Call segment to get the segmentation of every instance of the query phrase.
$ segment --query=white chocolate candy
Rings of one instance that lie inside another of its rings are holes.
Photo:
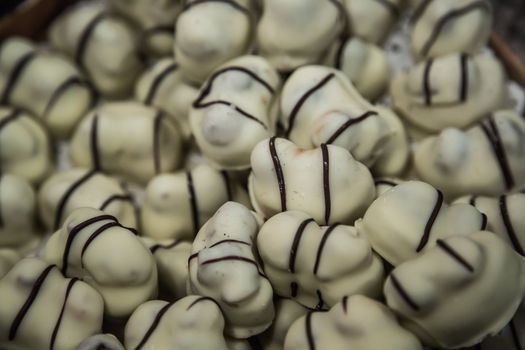
[[[15,250],[4,248],[0,248],[0,279],[4,277],[11,269],[22,257]]]
[[[157,174],[174,170],[181,161],[181,136],[176,124],[162,113],[154,108],[146,106],[136,102],[119,102],[101,105],[82,120],[74,134],[70,146],[70,156],[74,165],[93,169],[122,177],[129,180],[144,184]]]
[[[285,136],[302,148],[308,149],[318,147],[322,144],[334,144],[349,150],[355,159],[372,168],[372,172],[382,175],[396,175],[402,171],[407,163],[409,152],[408,140],[401,121],[393,112],[386,108],[373,106],[360,95],[346,76],[342,73],[334,69],[322,66],[306,66],[296,70],[285,84],[281,98],[282,123],[285,129]]]
[[[367,350],[387,348],[391,350],[422,350],[422,346],[415,336],[400,326],[395,316],[385,305],[361,295],[345,297],[327,312],[311,312],[295,321],[292,325],[285,339],[284,350],[323,350],[327,349],[340,350]]]
[[[277,73],[266,60],[257,56],[243,56],[228,62],[213,73],[201,88],[199,95],[193,103],[189,118],[192,132],[199,147],[203,154],[220,168],[240,170],[249,168],[250,154],[252,150],[258,142],[274,134],[277,112],[277,94],[280,88],[280,80]]]
[[[183,239],[191,241],[205,222],[212,217],[220,206],[230,200],[249,205],[249,199],[244,189],[225,172],[216,170],[207,165],[202,164],[189,171],[183,171],[172,174],[162,174],[152,179],[146,189],[141,213],[144,235],[157,239]]]
[[[465,131],[458,130],[453,128],[446,129],[437,136],[425,139],[417,145],[414,155],[415,170],[421,179],[443,190],[446,196],[452,198],[464,195],[474,194],[492,196],[497,196],[501,193],[525,186],[525,122],[519,114],[510,110],[496,112],[479,124]]]
[[[250,47],[253,34],[255,17],[252,0],[190,0],[185,5],[176,22],[174,52],[182,73],[186,80],[200,84],[209,76],[211,72],[229,60],[247,53]]]
[[[249,179],[249,192],[252,204],[257,212],[268,218],[280,212],[291,210],[297,210],[308,214],[319,224],[330,225],[336,223],[351,224],[362,215],[375,196],[374,182],[368,169],[362,164],[356,161],[346,149],[332,145],[323,145],[319,148],[311,150],[303,150],[287,139],[273,137],[258,144],[251,155],[252,172]]]
[[[86,1],[70,8],[56,19],[51,25],[49,32],[49,38],[51,45],[74,59],[77,64],[83,68],[96,88],[101,94],[110,98],[119,98],[127,96],[132,90],[133,84],[143,69],[143,65],[139,53],[137,34],[126,21],[108,12],[105,3],[101,1]]]
[[[487,44],[492,29],[492,9],[491,2],[487,0],[424,0],[416,7],[412,19],[411,41],[413,53],[418,59],[437,56],[456,52],[475,53]]]
[[[347,21],[346,16],[341,0],[265,0],[263,7],[263,14],[257,28],[257,43],[260,54],[268,60],[279,72],[290,72],[300,66],[310,64],[319,63],[332,42],[341,34]]]
[[[116,217],[122,225],[136,229],[138,225],[137,209],[133,197],[124,184],[111,177],[95,171],[77,168],[56,173],[49,177],[42,185],[38,193],[39,211],[42,221],[49,230],[56,231],[61,227],[65,219],[77,208],[86,207],[96,208]]]
[[[111,334],[97,334],[87,338],[80,344],[78,346],[75,350],[125,350],[123,346],[115,336]]]
[[[193,243],[192,254],[189,259],[189,294],[198,294],[213,298],[217,301],[223,311],[226,322],[225,334],[235,338],[242,339],[262,332],[269,327],[274,317],[273,296],[272,286],[262,272],[257,257],[257,253],[255,245],[255,237],[260,228],[261,220],[258,216],[239,203],[227,202],[217,210],[215,214],[200,230]]]
[[[147,302],[139,306],[130,317],[125,330],[125,343],[126,349],[145,350],[161,350],[165,349],[178,350],[228,350],[223,333],[225,321],[219,306],[212,298],[195,295],[190,295],[174,303],[157,300]]]
[[[405,261],[413,259],[423,252],[435,246],[437,240],[454,235],[467,235],[486,228],[486,216],[468,204],[454,204],[449,206],[444,202],[443,193],[426,183],[418,181],[407,181],[389,190],[375,200],[367,210],[362,220],[355,223],[359,232],[368,238],[374,250],[392,265],[396,266]]]
[[[505,107],[508,102],[508,90],[506,84],[506,76],[502,65],[496,58],[483,54],[472,56],[464,54],[454,53],[425,61],[420,63],[407,72],[400,73],[391,81],[390,92],[394,105],[408,121],[421,129],[433,132],[437,132],[447,127],[465,128],[477,122],[493,111]]]
[[[50,50],[38,49],[35,44],[23,38],[13,37],[5,40],[0,49],[0,103],[15,106],[26,110],[39,117],[46,124],[53,135],[59,137],[67,137],[81,118],[91,107],[94,101],[94,92],[91,86],[73,63],[61,54]]]
[[[183,81],[181,73],[177,63],[172,58],[165,58],[157,62],[150,68],[144,72],[135,85],[135,98],[145,104],[153,106],[161,110],[177,121],[180,128],[185,139],[189,139],[191,135],[188,117],[192,102],[196,99],[198,93],[198,89]]]
[[[49,238],[44,250],[44,259],[58,266],[65,276],[82,278],[99,292],[104,300],[106,314],[112,317],[124,317],[130,315],[136,307],[147,300],[155,297],[157,293],[157,271],[154,258],[144,243],[130,230],[121,226],[115,218],[101,211],[90,208],[81,208],[75,210],[65,221],[63,227]]]
[[[367,239],[353,227],[336,224],[329,226],[319,227],[310,216],[298,211],[287,211],[271,217],[261,228],[257,237],[257,246],[264,266],[264,270],[276,293],[282,297],[291,297],[306,307],[317,310],[327,309],[335,304],[345,295],[361,294],[376,298],[380,296],[384,279],[382,262],[373,252]]]
[[[56,267],[36,258],[26,258],[17,263],[0,281],[0,298],[3,302],[0,308],[0,349],[35,350],[67,350],[74,349],[83,339],[101,331],[104,307],[103,301],[99,293],[85,282],[75,278],[64,278]]]
[[[52,151],[51,138],[42,124],[30,115],[20,110],[4,107],[0,107],[0,167],[3,173],[9,173],[21,177],[34,184],[40,183],[48,174],[52,168]]]
[[[502,240],[489,231],[480,231],[466,237],[454,236],[437,242],[436,246],[417,257],[400,265],[393,270],[384,287],[384,292],[389,307],[402,316],[404,325],[413,332],[429,346],[441,347],[449,349],[470,346],[478,343],[488,335],[495,335],[510,321],[517,309],[524,295],[525,287],[525,260],[515,252]]]

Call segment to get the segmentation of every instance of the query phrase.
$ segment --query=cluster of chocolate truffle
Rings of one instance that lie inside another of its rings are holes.
[[[0,349],[33,350],[323,350],[524,349],[525,327],[525,173],[525,119],[511,109],[507,79],[501,63],[486,48],[493,18],[489,0],[166,0],[83,1],[67,9],[51,24],[46,45],[15,37],[4,40],[0,48]],[[394,76],[382,46],[397,24],[409,16],[413,67]]]

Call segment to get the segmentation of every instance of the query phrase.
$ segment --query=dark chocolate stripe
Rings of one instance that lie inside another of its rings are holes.
[[[320,263],[323,250],[327,240],[336,227],[337,227],[341,224],[337,223],[328,227],[324,233],[319,245],[316,256],[316,258],[313,271],[314,275],[317,275]]]
[[[232,108],[237,112],[247,118],[259,124],[264,128],[267,129],[267,127],[265,123],[256,117],[250,114],[239,107],[235,105],[230,102],[223,100],[214,100],[209,102],[201,103],[196,106],[194,105],[195,108],[205,108],[214,105],[218,104],[227,106]]]
[[[153,123],[153,139],[152,137],[153,145],[153,152],[154,166],[155,174],[161,173],[162,169],[161,165],[160,142],[160,132],[162,120],[164,117],[163,113],[160,110],[155,116]]]
[[[344,314],[347,314],[347,305],[348,297],[349,296],[345,295],[342,300],[342,306]]]
[[[348,37],[345,36],[340,39],[341,41],[336,52],[334,65],[336,69],[342,70],[343,61],[343,57],[347,43],[348,43]]]
[[[412,16],[411,21],[414,26],[419,20],[425,12],[433,0],[423,0],[420,5],[416,8]]]
[[[430,77],[431,70],[433,63],[433,59],[428,59],[426,63],[424,68],[423,79],[423,88],[425,104],[427,106],[431,106],[432,104],[432,93]]]
[[[515,346],[515,350],[522,350],[523,348],[521,344],[520,336],[517,329],[515,324],[513,320],[512,319],[509,323],[509,327],[511,332],[512,339]]]
[[[242,6],[236,2],[232,0],[193,0],[195,1],[190,1],[185,4],[182,10],[182,12],[186,11],[190,9],[195,6],[205,3],[209,3],[212,2],[228,4],[229,5],[235,9],[244,13],[250,17],[250,13],[248,9]]]
[[[176,240],[172,242],[172,243],[164,245],[162,244],[156,244],[150,247],[150,250],[153,255],[157,250],[162,249],[170,249],[176,246],[182,242],[178,240]]]
[[[291,282],[290,287],[290,291],[291,295],[293,298],[297,297],[298,293],[298,284],[295,282]]]
[[[520,255],[525,256],[525,253],[516,233],[513,226],[508,209],[507,200],[507,196],[503,195],[499,197],[499,205],[501,216],[503,222],[508,236],[513,246],[515,251],[519,253]]]
[[[419,311],[419,307],[410,296],[403,287],[393,273],[390,276],[392,283],[393,286],[405,302],[407,304],[413,309],[416,311]]]
[[[322,157],[323,177],[323,190],[324,194],[325,214],[324,216],[325,224],[328,225],[330,219],[331,211],[331,199],[330,180],[329,173],[330,167],[328,146],[325,144],[321,144]]]
[[[312,329],[312,322],[311,317],[312,319],[313,312],[309,312],[306,316],[305,321],[305,330],[307,339],[308,347],[309,350],[315,350],[315,344]]]
[[[443,240],[439,239],[437,241],[437,246],[439,247],[461,265],[466,268],[469,272],[473,273],[474,271],[474,267],[465,259],[449,245]]]
[[[305,229],[308,224],[314,221],[311,217],[301,222],[294,236],[294,237],[290,250],[289,261],[289,265],[288,269],[291,273],[295,273],[295,267],[298,250],[299,245]]]
[[[384,6],[392,15],[393,16],[397,18],[400,17],[400,10],[396,5],[391,2],[387,0],[374,0]]]
[[[398,185],[398,184],[392,181],[384,179],[378,179],[374,181],[375,185],[376,186],[383,185],[390,186],[394,187]]]
[[[189,204],[190,204],[192,222],[194,234],[196,235],[199,229],[199,221],[198,204],[192,176],[191,172],[186,172],[187,184]]]
[[[320,290],[316,290],[316,292],[318,299],[318,303],[315,307],[316,310],[321,310],[325,304],[324,300],[323,299],[322,294]]]
[[[81,252],[80,256],[81,266],[84,267],[83,258],[84,255],[87,250],[93,241],[101,234],[107,230],[113,227],[119,226],[120,227],[119,223],[115,221],[112,221],[101,226],[94,231],[86,241],[83,246]]]
[[[443,195],[441,191],[437,190],[437,198],[434,207],[430,216],[425,226],[423,235],[415,252],[420,252],[426,245],[428,243],[431,232],[433,225],[442,206],[443,202]]]
[[[490,13],[490,6],[487,1],[483,0],[479,0],[460,8],[451,11],[442,17],[440,19],[435,25],[430,36],[423,46],[421,52],[421,56],[426,56],[429,52],[439,37],[439,36],[446,25],[449,21],[461,16],[465,15],[473,11],[478,10],[485,10]]]
[[[80,66],[84,68],[84,64],[85,52],[90,40],[98,24],[109,16],[105,13],[100,13],[91,20],[84,29],[79,39],[74,58],[76,63]]]
[[[481,127],[486,136],[493,151],[500,168],[507,189],[511,189],[515,184],[511,169],[506,156],[506,152],[497,127],[492,118],[489,118],[488,127],[485,123],[481,124]]]
[[[356,118],[352,119],[350,119],[343,124],[330,136],[326,142],[327,144],[331,144],[343,133],[351,126],[361,122],[372,116],[377,116],[378,114],[377,112],[373,111],[368,111]]]
[[[222,169],[221,174],[223,178],[227,194],[228,201],[232,201],[233,199],[233,194],[229,177],[228,172]]]
[[[144,102],[147,105],[151,105],[156,95],[158,90],[162,83],[165,79],[167,77],[173,72],[178,69],[178,65],[176,63],[172,63],[162,70],[159,74],[155,76],[147,92]]]
[[[69,281],[69,282],[67,286],[64,298],[64,301],[62,305],[60,313],[52,333],[51,338],[49,350],[54,350],[54,346],[62,320],[63,316],[66,306],[68,298],[75,283],[79,281],[79,279],[78,278],[74,278]]]
[[[15,339],[17,331],[21,324],[25,316],[36,299],[40,290],[48,275],[55,266],[56,265],[50,265],[43,270],[33,285],[28,297],[21,308],[18,313],[15,317],[12,323],[10,328],[8,337],[9,341],[13,341]]]
[[[487,229],[488,221],[487,215],[483,213],[481,213],[482,217],[481,230],[485,230]]]
[[[286,188],[283,171],[277,152],[275,144],[276,138],[275,136],[269,139],[269,148],[277,179],[279,189],[281,206],[281,211],[287,211],[286,198]]]
[[[188,259],[188,263],[199,255],[200,251],[195,253],[194,253],[190,255]]]
[[[251,246],[251,244],[247,242],[239,240],[233,239],[225,239],[220,241],[219,241],[211,245],[209,248],[212,248],[219,245],[227,243],[231,243],[240,244],[244,245]]]
[[[468,60],[469,58],[467,54],[462,53],[460,56],[460,67],[461,77],[460,84],[459,99],[461,102],[465,102],[467,100],[468,96],[469,77],[468,72]]]
[[[327,84],[331,79],[335,77],[335,73],[330,73],[314,86],[308,90],[302,95],[294,106],[288,118],[288,126],[285,132],[285,137],[289,137],[294,126],[295,120],[300,110],[305,103],[308,99],[310,97],[317,91]]]
[[[41,116],[45,119],[48,115],[59,99],[70,87],[77,86],[85,86],[89,91],[92,96],[93,93],[91,88],[81,77],[77,76],[72,76],[62,82],[53,92],[50,98],[47,103],[45,108]]]
[[[116,201],[132,202],[133,201],[133,197],[129,194],[116,194],[109,197],[103,202],[99,208],[99,210],[103,211],[112,203]]]
[[[98,144],[98,116],[96,113],[93,118],[92,124],[90,132],[90,144],[92,159],[92,163],[93,169],[99,171],[102,169],[101,165],[100,152]]]
[[[478,196],[474,195],[472,196],[471,196],[469,200],[469,204],[475,207],[476,207],[476,203]]]
[[[62,196],[58,202],[56,211],[55,216],[54,224],[53,228],[55,231],[59,229],[62,221],[63,212],[69,199],[74,193],[75,191],[97,173],[93,170],[87,172],[87,173],[71,184],[71,185]]]
[[[161,320],[164,315],[169,309],[173,304],[174,303],[168,303],[159,310],[152,323],[137,346],[133,350],[138,350],[142,349],[158,326]]]
[[[32,61],[39,55],[36,50],[27,53],[21,57],[15,65],[13,69],[8,76],[7,81],[0,100],[0,104],[4,105],[8,105],[10,101],[10,97],[17,84],[24,72]]]
[[[200,297],[195,300],[187,307],[186,311],[190,310],[192,307],[201,302],[206,301],[210,301],[214,303],[220,309],[221,309],[220,306],[215,299],[211,298],[212,297],[202,296],[204,297]]]
[[[243,257],[239,256],[232,255],[228,256],[224,256],[224,257],[207,260],[202,262],[201,265],[207,265],[221,262],[230,261],[241,261],[249,263],[255,266],[258,271],[258,266],[257,262],[248,258]]]
[[[9,123],[13,122],[21,116],[21,111],[17,109],[16,109],[2,119],[0,121],[0,133]]]

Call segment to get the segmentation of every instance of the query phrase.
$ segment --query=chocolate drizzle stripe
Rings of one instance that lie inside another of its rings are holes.
[[[343,57],[347,43],[348,43],[348,38],[345,36],[340,39],[341,41],[336,53],[335,60],[334,64],[335,68],[341,70],[342,68],[343,61]]]
[[[488,221],[487,215],[483,213],[481,213],[482,218],[481,229],[481,230],[485,230],[487,229]]]
[[[7,81],[0,100],[0,104],[4,105],[8,105],[10,101],[10,97],[17,84],[24,72],[32,61],[36,58],[38,54],[37,51],[31,51],[22,56],[15,65],[13,69],[8,76]]]
[[[367,111],[362,115],[356,118],[352,119],[350,119],[343,124],[330,136],[326,142],[326,144],[331,144],[343,133],[351,126],[361,122],[372,116],[377,116],[378,114],[377,112],[373,111]]]
[[[318,299],[318,303],[315,307],[316,310],[321,310],[325,304],[324,300],[323,299],[322,294],[320,290],[316,290],[316,292]]]
[[[155,254],[156,251],[160,249],[169,249],[173,248],[182,242],[178,240],[176,240],[172,242],[172,243],[164,245],[162,244],[156,244],[150,247],[150,250],[152,254]]]
[[[133,201],[133,197],[129,194],[119,194],[121,195],[116,194],[109,197],[103,202],[99,208],[99,210],[103,211],[111,204],[116,201],[131,202]]]
[[[407,304],[415,311],[419,311],[419,307],[410,296],[403,287],[394,274],[391,274],[390,276],[392,283],[393,286],[405,302]]]
[[[195,300],[187,307],[186,311],[190,310],[192,307],[201,302],[206,301],[210,301],[214,303],[220,310],[221,308],[220,306],[215,299],[211,298],[212,297],[202,296],[204,297],[200,297]]]
[[[230,261],[241,261],[254,265],[258,271],[258,266],[257,262],[248,258],[242,257],[240,256],[230,255],[228,256],[224,256],[224,257],[207,260],[202,262],[201,265],[206,265],[223,262]]]
[[[21,111],[19,110],[14,110],[2,119],[0,121],[0,131],[2,131],[9,123],[13,122],[21,116]]]
[[[291,273],[295,273],[295,269],[296,259],[300,242],[303,235],[305,229],[308,224],[315,221],[311,218],[310,218],[301,222],[294,236],[290,250],[289,261],[289,265],[288,269]]]
[[[160,145],[160,136],[161,124],[164,117],[163,113],[159,111],[156,115],[153,122],[153,139],[152,137],[153,145],[153,152],[154,166],[155,174],[158,174],[162,172],[161,162]]]
[[[307,339],[308,347],[309,350],[315,350],[315,344],[312,329],[312,318],[313,312],[309,312],[306,316],[305,321],[305,330]]]
[[[347,306],[348,296],[345,295],[342,300],[342,306],[344,314],[347,314]]]
[[[75,283],[79,281],[79,279],[78,278],[74,278],[69,281],[69,282],[67,286],[64,298],[64,301],[62,305],[60,313],[52,333],[51,338],[49,350],[54,350],[54,346],[62,320],[63,316],[66,306],[68,298]]]
[[[510,329],[513,342],[514,343],[516,348],[515,350],[521,350],[523,349],[518,331],[515,324],[513,320],[512,319],[509,323],[509,327]]]
[[[196,1],[187,2],[184,6],[182,10],[182,12],[186,11],[194,7],[195,6],[205,3],[215,2],[216,3],[222,3],[227,4],[231,6],[235,9],[244,13],[250,17],[250,13],[248,9],[242,6],[236,2],[232,0],[194,0]]]
[[[484,124],[481,124],[481,127],[486,136],[493,151],[497,161],[500,167],[505,184],[507,189],[511,189],[514,185],[514,179],[506,156],[506,152],[499,134],[497,127],[492,118],[489,118],[488,125]]]
[[[221,171],[221,175],[223,178],[227,194],[228,201],[232,201],[233,199],[233,194],[230,182],[229,176],[227,171],[223,170]]]
[[[251,244],[247,242],[239,240],[233,239],[225,239],[220,241],[219,241],[211,245],[209,248],[212,248],[222,244],[231,243],[236,244],[240,244],[244,245],[251,246]]]
[[[325,214],[324,216],[325,224],[328,225],[330,219],[331,211],[331,197],[330,182],[329,169],[330,171],[329,152],[327,144],[321,144],[322,157],[323,179],[324,205],[325,203]]]
[[[490,6],[486,0],[480,0],[460,8],[451,11],[439,19],[439,20],[434,26],[430,36],[423,46],[421,52],[422,57],[427,55],[439,37],[442,31],[449,21],[461,16],[465,15],[473,11],[478,10],[485,10],[490,13]]]
[[[92,36],[98,24],[109,16],[105,13],[100,13],[91,20],[84,29],[80,37],[76,50],[74,58],[76,63],[80,66],[84,68],[84,62],[85,52],[89,43],[90,39]]]
[[[42,114],[42,116],[44,119],[48,117],[48,115],[59,99],[70,87],[77,86],[85,86],[89,91],[92,97],[93,93],[90,86],[82,79],[78,76],[72,76],[62,82],[53,92]]]
[[[296,282],[292,282],[290,285],[290,291],[291,295],[293,298],[297,297],[298,293],[298,284]]]
[[[314,275],[317,275],[320,264],[322,253],[327,240],[336,227],[337,227],[341,224],[337,223],[336,224],[329,226],[324,233],[321,240],[317,251],[316,258],[313,271]]]
[[[230,102],[223,100],[213,100],[215,101],[211,101],[194,106],[196,108],[205,108],[210,106],[219,104],[220,105],[224,105],[233,108],[234,110],[242,115],[247,118],[261,125],[264,129],[268,128],[266,124],[262,121],[256,117],[250,114],[239,107],[235,105]]]
[[[53,228],[55,231],[59,229],[62,221],[63,212],[69,199],[74,193],[76,190],[90,179],[96,174],[96,170],[89,171],[76,181],[71,184],[70,186],[62,196],[58,202],[56,211],[55,216],[54,224]]]
[[[311,96],[325,85],[332,79],[335,77],[335,73],[330,73],[325,77],[318,83],[308,90],[302,95],[294,106],[288,118],[288,126],[285,132],[285,136],[288,138],[290,135],[294,126],[295,120],[300,110],[305,103]]]
[[[383,179],[382,179],[375,180],[375,186],[383,185],[390,186],[394,187],[398,185],[398,184],[392,181]]]
[[[198,257],[199,254],[200,252],[201,251],[194,253],[190,255],[188,259],[188,263],[195,258]]]
[[[280,196],[281,207],[281,211],[287,211],[286,198],[286,188],[283,171],[277,152],[275,142],[276,138],[275,136],[269,139],[269,148],[277,179]]]
[[[476,207],[476,203],[478,196],[474,195],[472,196],[471,196],[469,200],[469,204],[475,207]]]
[[[468,55],[464,53],[460,55],[460,63],[461,79],[460,84],[459,99],[462,103],[463,102],[467,101],[468,95],[469,80],[468,63],[468,59],[469,59]]]
[[[465,259],[449,245],[443,240],[438,239],[440,240],[437,240],[437,246],[439,247],[451,257],[455,260],[461,265],[465,267],[469,272],[473,273],[474,271],[474,267]]]
[[[392,15],[393,16],[397,18],[400,17],[400,9],[394,4],[387,0],[374,0],[384,6]]]
[[[93,118],[92,124],[90,132],[90,144],[92,159],[92,165],[94,170],[99,171],[102,169],[101,164],[100,156],[100,152],[98,144],[98,123],[99,119],[97,114],[95,114]]]
[[[190,204],[192,222],[194,234],[196,235],[199,229],[199,221],[198,204],[192,176],[191,172],[186,172],[187,184],[189,204]]]
[[[437,198],[434,207],[430,216],[425,226],[423,235],[416,250],[418,253],[423,250],[427,243],[428,243],[432,228],[435,221],[443,204],[443,195],[441,191],[437,190]]]
[[[178,65],[176,63],[172,63],[162,70],[159,74],[154,77],[145,97],[144,102],[147,105],[151,105],[156,95],[158,90],[162,83],[170,74],[178,69]]]
[[[80,256],[81,266],[84,267],[83,258],[84,255],[87,250],[91,244],[98,236],[106,231],[111,228],[114,227],[120,226],[119,222],[112,221],[101,226],[94,231],[86,241],[83,246],[81,252]]]
[[[423,79],[423,88],[425,103],[426,106],[431,106],[432,104],[432,93],[430,77],[431,70],[433,63],[433,59],[428,59],[426,63],[424,68]]]
[[[434,0],[423,0],[420,5],[416,8],[412,16],[411,21],[413,25],[415,25],[426,11],[429,6],[433,1]]]
[[[158,326],[164,315],[169,309],[173,304],[174,303],[168,303],[159,310],[152,323],[137,346],[133,350],[138,350],[142,349]]]
[[[507,196],[499,196],[499,207],[501,215],[502,220],[504,224],[507,234],[513,246],[515,251],[519,253],[520,255],[525,256],[525,253],[513,226],[508,209],[507,200]]]
[[[28,297],[15,317],[11,325],[9,332],[8,340],[12,342],[15,338],[18,330],[25,316],[36,299],[41,288],[50,272],[56,265],[50,265],[43,270],[33,285]]]

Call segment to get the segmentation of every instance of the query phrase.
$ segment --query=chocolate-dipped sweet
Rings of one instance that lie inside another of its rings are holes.
[[[268,60],[279,71],[285,73],[291,72],[298,67],[303,65],[319,63],[331,44],[343,31],[347,21],[345,11],[341,0],[265,0],[263,8],[263,14],[257,26],[257,43],[260,54]]]
[[[341,350],[351,349],[356,350],[363,350],[380,349],[386,347],[390,350],[423,350],[422,346],[416,336],[400,326],[394,314],[384,305],[376,301],[360,295],[345,297],[327,312],[310,312],[293,323],[285,339],[284,350],[322,350],[326,349]]]
[[[480,231],[468,236],[454,236],[438,241],[435,246],[414,259],[403,263],[393,270],[384,287],[384,292],[389,307],[402,317],[403,324],[429,346],[447,348],[447,349],[471,346],[478,343],[488,335],[494,335],[507,325],[516,311],[523,297],[525,290],[525,261],[502,240],[493,233],[486,231]]]
[[[70,146],[70,156],[74,165],[112,174],[136,182],[144,184],[157,174],[174,170],[179,164],[181,160],[181,137],[177,125],[160,111],[136,102],[115,102],[101,105],[82,120],[74,134]]]
[[[444,200],[443,193],[426,183],[418,181],[407,181],[391,189],[380,196],[370,205],[362,219],[356,222],[356,226],[359,232],[368,238],[374,250],[392,265],[396,266],[401,263],[414,258],[423,252],[434,247],[437,241],[453,235],[467,235],[487,228],[487,217],[468,204],[454,204],[449,206]]]
[[[492,196],[496,196],[513,189],[519,189],[525,185],[525,122],[519,114],[510,110],[494,112],[479,124],[464,131],[452,128],[445,129],[439,135],[427,138],[416,145],[414,156],[415,170],[421,179],[441,189],[450,198],[474,194]]]
[[[55,137],[67,137],[81,118],[91,107],[94,101],[94,91],[88,82],[75,65],[60,53],[50,50],[37,48],[35,44],[23,38],[12,37],[5,40],[0,47],[0,104],[6,104],[26,110],[40,118]]]
[[[333,144],[347,149],[351,152],[355,159],[370,167],[373,173],[380,175],[396,175],[403,170],[408,160],[409,148],[407,137],[403,125],[397,116],[387,108],[373,106],[358,93],[348,78],[341,72],[334,69],[322,66],[307,66],[297,69],[285,83],[281,98],[281,121],[285,130],[285,136],[302,148],[308,149],[318,147],[322,144]]]
[[[197,294],[215,299],[222,310],[226,321],[225,334],[240,339],[247,338],[262,332],[269,327],[274,317],[273,294],[272,286],[264,274],[258,261],[255,240],[258,231],[262,220],[255,214],[239,203],[233,202],[227,202],[217,210],[215,214],[201,229],[193,242],[192,253],[189,259],[189,294]]]
[[[319,310],[327,309],[335,304],[345,295],[360,294],[375,298],[379,297],[384,279],[381,259],[373,253],[367,238],[353,227],[337,224],[320,227],[310,216],[298,211],[288,211],[275,215],[263,224],[257,236],[257,247],[263,263],[265,273],[272,284],[276,294],[282,297],[292,298],[308,308]]]
[[[1,349],[42,350],[67,350],[74,349],[83,339],[101,331],[104,307],[103,301],[99,293],[85,282],[75,278],[64,278],[57,267],[36,258],[27,258],[18,262],[0,281],[0,298],[2,302],[0,308],[0,345]]]
[[[273,137],[258,143],[251,155],[252,172],[249,179],[249,192],[251,201],[254,208],[265,217],[269,218],[278,213],[290,210],[297,210],[309,214],[318,224],[329,225],[336,223],[352,224],[354,220],[360,217],[372,201],[375,195],[374,183],[368,168],[354,159],[348,151],[338,146],[322,144],[321,147],[311,150],[303,150],[287,139]]]
[[[25,179],[35,185],[39,183],[48,175],[52,168],[52,151],[51,138],[42,124],[32,116],[22,110],[5,107],[0,107],[0,168],[3,173],[10,173]]]
[[[193,103],[189,118],[192,132],[201,151],[208,159],[222,169],[249,169],[250,153],[258,142],[274,134],[277,112],[277,96],[280,86],[280,80],[278,74],[263,58],[255,56],[243,56],[228,62],[213,73],[201,88],[199,95]]]
[[[0,279],[4,277],[18,261],[22,258],[20,254],[16,251],[12,249],[6,248],[0,248]]]
[[[489,113],[500,108],[505,108],[508,103],[508,90],[506,84],[506,77],[503,67],[497,59],[489,55],[483,54],[472,56],[460,53],[454,53],[423,61],[407,72],[401,72],[391,81],[390,92],[395,108],[400,111],[407,121],[424,130],[431,132],[437,132],[447,127],[467,128],[482,119]]]
[[[87,338],[78,345],[75,350],[125,350],[123,346],[115,336],[111,334],[97,334]]]
[[[418,59],[438,56],[456,52],[475,53],[487,44],[491,32],[493,12],[491,2],[486,0],[422,0],[415,9],[412,18],[411,42],[413,53]]]
[[[132,90],[134,82],[143,69],[143,64],[139,55],[139,50],[137,34],[127,21],[109,12],[105,3],[101,1],[84,1],[75,6],[71,7],[52,22],[49,31],[49,39],[52,46],[68,55],[85,71],[98,92],[110,98],[119,98],[127,96]]]
[[[116,217],[121,224],[134,229],[138,227],[137,207],[134,198],[124,183],[102,173],[92,170],[77,168],[55,173],[46,180],[39,189],[38,197],[40,217],[47,229],[51,231],[56,231],[61,227],[64,221],[74,209],[85,207],[96,208]]]
[[[150,251],[142,241],[131,230],[121,226],[115,217],[93,208],[80,208],[73,211],[65,221],[61,229],[55,232],[49,239],[44,249],[44,259],[49,262],[55,264],[65,276],[82,278],[103,296],[105,307],[105,314],[111,317],[124,317],[130,315],[138,305],[156,296],[157,292],[157,271],[154,259]]]
[[[149,183],[146,189],[141,213],[144,235],[157,239],[181,239],[192,241],[202,225],[212,217],[220,206],[228,201],[235,201],[249,206],[249,199],[245,190],[224,171],[219,171],[205,164],[201,164],[189,171],[182,171],[172,174],[164,174],[154,177]]]

